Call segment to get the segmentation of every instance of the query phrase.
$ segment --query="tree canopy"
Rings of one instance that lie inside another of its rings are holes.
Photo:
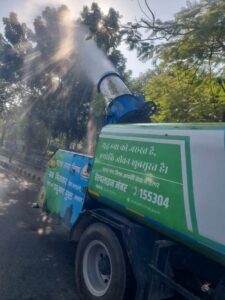
[[[57,8],[47,7],[34,19],[33,30],[29,29],[26,24],[20,22],[16,13],[10,13],[9,17],[3,18],[4,34],[0,34],[0,110],[4,110],[4,102],[9,102],[9,89],[5,89],[5,85],[14,86],[22,86],[29,92],[28,103],[24,101],[20,105],[24,106],[24,110],[28,107],[21,131],[29,146],[33,143],[35,135],[39,141],[38,131],[46,132],[45,136],[47,145],[48,136],[54,139],[60,139],[64,141],[64,145],[67,149],[72,141],[79,142],[86,136],[87,125],[91,101],[94,96],[94,86],[82,65],[81,56],[83,50],[76,41],[77,32],[81,26],[85,26],[89,35],[85,40],[93,39],[121,74],[125,73],[125,59],[118,49],[122,37],[119,33],[119,13],[111,8],[105,15],[95,2],[89,7],[85,6],[78,20],[74,20],[69,9],[64,5]],[[100,115],[96,111],[96,118]],[[43,142],[38,143],[43,146]]]
[[[152,10],[149,1],[145,0],[143,6],[139,0],[140,7],[143,13],[143,18],[136,22],[128,24],[122,28],[122,34],[126,36],[130,49],[136,48],[140,59],[145,60],[151,60],[152,64],[152,68],[151,72],[146,73],[148,80],[146,84],[142,85],[142,91],[146,93],[148,98],[153,100],[158,104],[160,114],[154,120],[166,122],[211,121],[222,121],[225,108],[225,23],[225,2],[221,0],[201,0],[197,2],[187,2],[187,6],[179,11],[172,20],[164,21],[157,19]],[[137,78],[136,83],[141,81]]]
[[[162,21],[154,15],[147,0],[145,0],[145,7],[143,7],[144,16],[138,22],[132,23],[128,23],[122,33],[127,35],[127,41],[131,48],[137,48],[139,55],[142,59],[147,59],[153,57],[156,53],[160,58],[164,58],[171,60],[187,60],[194,63],[202,63],[209,60],[214,60],[215,63],[220,63],[225,57],[225,5],[224,1],[218,0],[202,0],[195,2],[188,1],[187,6],[177,13],[173,20],[166,21]]]

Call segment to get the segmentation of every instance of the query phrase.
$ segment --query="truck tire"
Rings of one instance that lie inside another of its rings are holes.
[[[124,299],[126,287],[126,278],[127,272],[126,263],[123,251],[119,241],[114,232],[107,226],[101,223],[94,223],[87,228],[80,239],[77,250],[75,260],[75,279],[80,298],[83,300],[120,300]]]

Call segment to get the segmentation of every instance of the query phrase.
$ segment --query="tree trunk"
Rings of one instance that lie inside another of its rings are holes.
[[[3,125],[1,137],[0,142],[0,143],[1,148],[4,144],[5,137],[6,133],[6,124],[4,123]]]
[[[67,130],[66,134],[65,149],[68,150],[69,150],[70,146],[71,140],[70,132],[68,131]]]

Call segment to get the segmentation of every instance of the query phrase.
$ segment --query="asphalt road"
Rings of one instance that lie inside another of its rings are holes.
[[[68,232],[63,227],[47,216],[39,209],[32,208],[32,203],[37,199],[38,186],[23,179],[14,176],[1,168],[0,171],[0,300],[78,300],[74,284],[74,266],[73,266],[75,246],[68,242]]]

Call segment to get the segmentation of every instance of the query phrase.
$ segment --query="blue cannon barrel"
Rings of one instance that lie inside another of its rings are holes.
[[[150,116],[155,109],[155,104],[152,102],[145,102],[145,99],[143,95],[137,96],[132,95],[120,76],[120,75],[115,72],[106,72],[101,78],[98,83],[98,90],[105,98],[107,102],[108,107],[107,111],[106,124],[121,123],[146,123],[150,121]]]

